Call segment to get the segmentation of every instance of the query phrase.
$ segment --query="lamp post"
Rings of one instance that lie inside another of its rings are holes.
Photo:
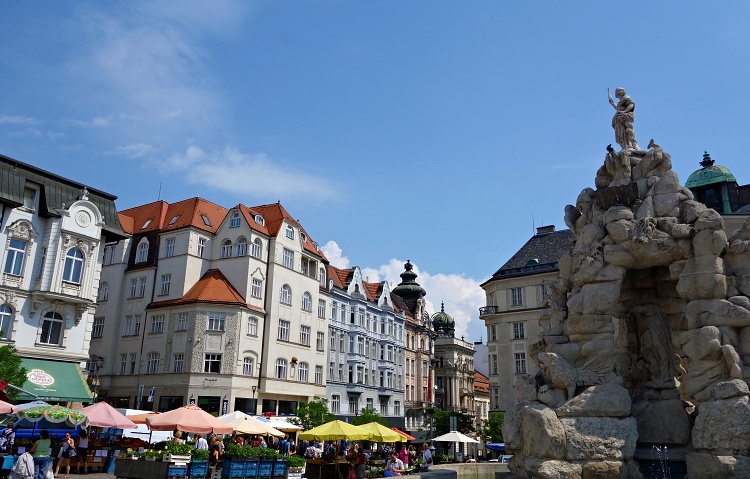
[[[257,413],[257,403],[255,398],[255,394],[257,389],[257,386],[253,385],[252,387],[253,401],[253,415],[256,415]]]

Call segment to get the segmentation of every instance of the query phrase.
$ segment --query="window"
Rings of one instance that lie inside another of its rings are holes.
[[[243,370],[242,374],[245,376],[253,376],[253,358],[251,357],[245,357],[243,360]]]
[[[23,203],[23,207],[30,210],[34,210],[35,202],[36,190],[32,188],[26,187],[24,189]]]
[[[340,396],[338,395],[332,395],[331,398],[331,412],[337,415],[340,411]]]
[[[323,366],[317,365],[315,367],[315,376],[314,380],[315,384],[320,385],[324,384],[323,383]]]
[[[491,357],[491,365],[490,363],[491,369],[491,374],[494,375],[498,375],[498,358],[497,354],[492,354]]]
[[[522,292],[522,288],[513,288],[511,290],[511,294],[512,300],[511,302],[512,306],[519,306],[523,304]]]
[[[496,331],[496,325],[491,325],[489,326],[488,327],[488,332],[489,340],[491,341],[495,341],[497,340]]]
[[[141,230],[145,230],[150,224],[152,221],[151,217],[150,219],[146,220],[141,228]]]
[[[546,300],[548,296],[548,291],[545,285],[543,283],[541,286],[540,284],[541,302],[547,301]]]
[[[281,379],[286,379],[287,375],[287,362],[284,358],[280,358],[276,360],[276,378]]]
[[[253,240],[252,245],[251,254],[252,256],[257,258],[261,258],[261,254],[262,244],[261,239],[257,238]]]
[[[142,277],[140,278],[139,279],[139,283],[138,292],[137,296],[141,298],[145,296],[147,278],[146,277]]]
[[[92,326],[92,338],[99,338],[103,337],[104,323],[104,318],[94,318]]]
[[[211,227],[211,224],[208,217],[205,215],[201,215],[201,217],[203,221],[206,226]]]
[[[349,396],[349,413],[352,414],[358,414],[358,397],[356,396]]]
[[[128,359],[127,354],[121,354],[121,356],[120,367],[119,372],[121,376],[126,374],[127,370],[127,366],[128,362],[127,357]]]
[[[221,251],[221,258],[227,258],[231,257],[232,253],[232,245],[231,241],[227,239],[222,242]]]
[[[309,292],[305,292],[302,297],[302,303],[301,307],[303,311],[311,312],[312,310],[312,298],[310,293]]]
[[[240,213],[238,212],[233,212],[231,216],[230,223],[230,228],[235,228],[240,226]]]
[[[394,406],[393,410],[394,412],[394,416],[399,416],[401,415],[400,408],[400,401],[394,401]]]
[[[309,367],[308,363],[304,362],[303,362],[299,364],[297,368],[298,372],[298,380],[301,382],[308,382],[309,378]]]
[[[10,307],[6,305],[0,305],[0,338],[5,339],[10,339],[11,328],[12,328],[13,313]]]
[[[518,374],[526,373],[526,356],[523,352],[521,353],[514,353],[515,365],[515,373]]]
[[[135,263],[142,263],[147,261],[149,245],[148,241],[144,238],[139,244],[137,248],[136,258]]]
[[[141,314],[134,315],[134,335],[139,335],[141,322],[141,316]]]
[[[175,238],[168,238],[167,240],[166,238],[165,253],[165,257],[170,257],[174,256]]]
[[[223,331],[225,328],[225,323],[226,313],[220,312],[208,312],[208,330],[219,331]]]
[[[320,351],[324,351],[325,339],[325,334],[322,332],[317,332],[316,341],[316,350]]]
[[[387,398],[381,397],[380,408],[380,415],[383,416],[387,416],[388,414],[388,402]]]
[[[83,261],[84,255],[79,249],[73,248],[68,251],[65,261],[63,275],[63,281],[78,284],[80,285],[83,266]]]
[[[175,330],[178,331],[187,331],[188,327],[188,313],[184,312],[177,314],[177,320]]]
[[[423,378],[427,378],[428,376],[428,365],[427,361],[423,361],[422,364],[422,373]]]
[[[292,294],[290,286],[286,284],[282,286],[280,296],[280,302],[283,304],[291,306],[292,302]]]
[[[44,316],[42,323],[40,342],[44,344],[59,345],[62,338],[63,322],[63,318],[59,313],[53,312],[47,312]]]
[[[104,282],[99,285],[99,287],[97,295],[97,301],[107,301],[108,297],[108,291],[109,287],[107,282]]]
[[[150,318],[152,319],[151,324],[150,333],[163,333],[164,329],[164,325],[165,315],[157,315]]]
[[[128,314],[125,318],[123,336],[129,336],[131,335],[132,323],[132,316]]]
[[[262,280],[257,278],[253,278],[252,281],[251,292],[251,296],[257,298],[261,298],[262,290]]]
[[[319,271],[319,281],[321,285],[325,286],[326,278],[326,276],[325,269],[321,267]]]
[[[116,245],[108,245],[104,247],[103,260],[103,265],[110,265],[114,263],[114,258]]]
[[[129,298],[135,298],[137,294],[137,278],[130,278],[130,283]]]
[[[168,225],[170,226],[176,223],[177,220],[179,219],[180,215],[175,215],[171,220]]]
[[[331,315],[330,319],[334,322],[337,318],[337,303],[336,301],[332,301],[331,306]]]
[[[258,319],[255,317],[249,317],[247,323],[247,335],[253,336],[257,336],[258,334],[257,330],[258,328]]]
[[[277,339],[284,341],[289,341],[290,322],[285,320],[279,320]]]
[[[182,353],[178,353],[173,355],[172,370],[173,373],[180,373],[183,371],[184,361],[184,354]]]
[[[525,337],[524,324],[523,322],[516,322],[518,323],[513,323],[513,339],[524,339]]]
[[[200,238],[198,239],[197,248],[197,256],[202,258],[204,256],[205,246],[206,241],[205,238]]]
[[[247,255],[248,247],[247,240],[245,237],[241,237],[237,239],[236,254],[238,256],[245,256]]]
[[[165,274],[161,276],[161,280],[160,295],[168,295],[170,290],[171,280],[171,274]]]
[[[309,346],[310,344],[310,336],[311,328],[308,326],[303,326],[300,326],[300,342],[302,345]]]
[[[205,355],[204,364],[204,372],[215,373],[221,373],[221,368],[222,354],[217,354],[210,353]]]
[[[369,396],[366,400],[366,407],[372,409],[374,409],[374,402],[373,398],[369,398]]]
[[[287,267],[288,268],[293,269],[294,263],[294,252],[286,248],[284,248],[283,251],[283,260],[282,262],[283,266]]]
[[[265,221],[262,215],[257,214],[254,216],[254,220],[256,223],[257,224],[261,226],[265,226]]]
[[[135,374],[136,369],[137,357],[136,353],[130,353],[129,358],[129,370],[128,374]]]
[[[21,276],[23,263],[27,244],[27,242],[16,239],[11,239],[7,253],[4,271],[5,273],[17,276]]]
[[[326,303],[323,299],[319,299],[318,308],[318,317],[322,319],[325,319],[326,307]]]
[[[285,234],[288,239],[294,239],[294,230],[292,226],[291,225],[287,225]]]
[[[152,352],[147,355],[146,374],[157,374],[159,371],[159,365],[160,357],[159,353]]]

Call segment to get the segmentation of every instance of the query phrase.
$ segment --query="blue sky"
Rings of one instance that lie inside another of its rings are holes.
[[[198,195],[226,207],[281,201],[339,267],[359,265],[371,279],[397,281],[406,258],[415,263],[434,313],[445,300],[447,312],[457,318],[459,333],[477,341],[485,331],[477,313],[485,298],[479,286],[532,235],[534,225],[553,224],[563,229],[563,208],[592,183],[608,143],[615,143],[606,88],[625,87],[637,104],[635,133],[642,148],[653,138],[670,154],[682,182],[697,168],[705,148],[743,184],[750,183],[750,163],[743,152],[750,104],[747,89],[750,64],[750,5],[746,2],[567,2],[473,1],[360,2],[339,0],[168,2],[5,2],[0,17],[4,39],[0,44],[0,152],[117,195],[120,209],[162,199],[172,202]]]

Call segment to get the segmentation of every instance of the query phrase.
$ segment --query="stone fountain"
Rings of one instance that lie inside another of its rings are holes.
[[[516,399],[507,410],[503,430],[507,450],[514,455],[508,467],[514,475],[530,478],[651,478],[646,466],[654,448],[669,450],[677,471],[691,479],[750,477],[750,394],[746,380],[750,373],[750,220],[728,238],[720,214],[693,199],[692,193],[680,184],[669,154],[651,140],[646,150],[639,149],[633,129],[635,102],[618,87],[613,124],[620,151],[608,146],[603,166],[596,172],[595,189],[584,188],[574,205],[565,207],[565,222],[575,235],[570,249],[559,259],[560,278],[546,282],[549,307],[540,318],[540,340],[530,347],[529,355],[541,369],[537,377],[523,376],[516,379]]]

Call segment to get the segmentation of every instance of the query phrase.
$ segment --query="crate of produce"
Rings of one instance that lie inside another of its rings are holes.
[[[223,465],[221,472],[221,477],[240,478],[245,476],[246,461],[226,460]]]
[[[189,469],[188,474],[190,478],[197,477],[205,477],[208,473],[208,461],[203,461],[201,462],[193,462],[189,463]]]
[[[278,460],[274,462],[273,477],[275,479],[285,479],[287,475],[288,467],[288,461],[284,460]]]
[[[262,460],[259,464],[257,477],[262,478],[269,478],[273,476],[273,469],[275,461]]]
[[[188,467],[184,466],[172,465],[170,464],[167,468],[167,473],[166,475],[167,479],[180,479],[188,477]]]

